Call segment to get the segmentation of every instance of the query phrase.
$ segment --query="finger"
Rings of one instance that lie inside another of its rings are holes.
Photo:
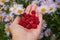
[[[25,11],[27,14],[30,13],[31,7],[33,5],[29,5],[29,7],[28,5]]]
[[[32,8],[30,12],[30,15],[32,11],[36,11],[37,7],[37,4],[36,3],[32,3]]]
[[[18,24],[20,20],[20,18],[21,17],[17,16],[14,21],[13,23]]]
[[[41,30],[42,24],[42,14],[43,13],[39,12],[37,14],[40,22],[37,29]]]

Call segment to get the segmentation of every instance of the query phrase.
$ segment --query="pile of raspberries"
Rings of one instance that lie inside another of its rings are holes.
[[[32,11],[31,14],[29,14],[23,13],[22,16],[21,20],[19,21],[19,25],[23,26],[25,28],[30,29],[34,28],[32,29],[36,29],[39,24],[39,19],[36,15],[36,11]]]

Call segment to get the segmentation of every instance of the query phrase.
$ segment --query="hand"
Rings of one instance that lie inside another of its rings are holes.
[[[42,22],[42,15],[39,11],[38,13],[37,11],[36,16],[38,16],[40,22],[37,28],[35,29],[27,29],[18,24],[18,23],[20,19],[20,18],[21,17],[17,16],[13,23],[9,26],[10,31],[12,35],[12,40],[37,40],[41,32]],[[32,10],[36,10],[37,6],[34,2],[32,6],[32,4],[27,7],[25,11],[28,15],[29,12],[30,14]]]

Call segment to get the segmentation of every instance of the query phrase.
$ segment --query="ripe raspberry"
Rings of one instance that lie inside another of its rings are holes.
[[[19,25],[22,25],[24,23],[21,21],[20,20]]]
[[[23,17],[21,19],[19,23],[19,25],[21,25],[25,28],[29,29],[34,28],[34,29],[37,28],[38,23],[39,25],[39,21],[38,16],[37,18],[35,14],[37,13],[34,11],[30,12],[32,13],[32,15],[24,13],[25,14],[22,14]]]
[[[21,20],[23,22],[27,21],[26,20],[25,17],[22,17]]]
[[[30,13],[35,14],[36,14],[36,11],[34,10]]]
[[[31,29],[31,25],[29,24],[27,25],[26,26],[27,29]]]
[[[32,24],[32,28],[35,28],[33,29],[37,28],[37,24]]]

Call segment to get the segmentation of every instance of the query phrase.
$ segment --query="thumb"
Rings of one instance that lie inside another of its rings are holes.
[[[17,16],[14,21],[13,23],[16,24],[18,24],[20,20],[20,18],[21,17]]]

